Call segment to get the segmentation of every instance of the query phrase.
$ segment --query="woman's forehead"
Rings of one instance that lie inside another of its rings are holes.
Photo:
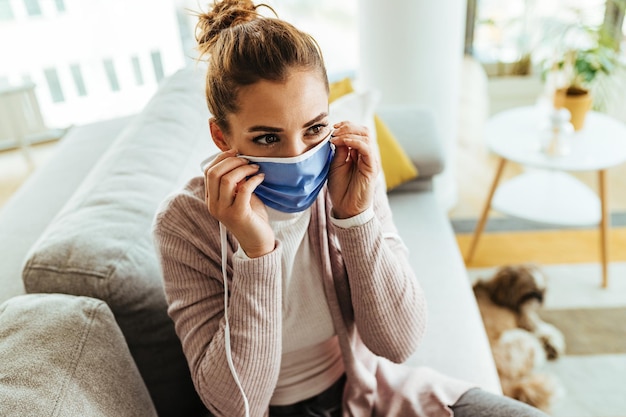
[[[324,82],[317,73],[310,71],[298,71],[293,73],[284,81],[277,81],[261,80],[240,90],[238,96],[239,111],[232,115],[236,119],[243,119],[249,124],[263,124],[269,122],[275,123],[282,120],[286,123],[296,123],[303,124],[317,117],[322,113],[328,111],[328,96]]]

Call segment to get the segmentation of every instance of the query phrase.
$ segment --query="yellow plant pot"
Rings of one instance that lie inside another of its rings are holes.
[[[571,112],[571,123],[576,131],[580,130],[583,128],[586,115],[591,108],[592,104],[592,96],[590,92],[586,90],[576,90],[575,94],[567,94],[567,90],[565,88],[556,90],[554,97],[554,107],[558,109],[561,108],[565,108]]]

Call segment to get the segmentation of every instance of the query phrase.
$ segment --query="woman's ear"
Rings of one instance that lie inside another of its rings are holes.
[[[223,152],[230,150],[232,148],[228,144],[225,139],[221,128],[216,123],[214,118],[209,118],[209,124],[210,132],[213,140],[217,147]]]

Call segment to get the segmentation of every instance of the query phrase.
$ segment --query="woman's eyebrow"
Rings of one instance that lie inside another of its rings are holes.
[[[328,116],[328,114],[327,112],[323,112],[316,116],[315,118],[308,122],[303,125],[303,128],[306,128],[320,121]]]
[[[283,132],[283,130],[284,129],[275,127],[260,125],[256,125],[251,127],[248,129],[248,132],[269,132],[276,133]]]
[[[266,132],[279,133],[284,131],[284,129],[276,127],[261,125],[255,125],[248,128],[248,132]],[[322,112],[312,120],[304,124],[302,128],[306,128],[320,121],[328,116],[328,112]]]

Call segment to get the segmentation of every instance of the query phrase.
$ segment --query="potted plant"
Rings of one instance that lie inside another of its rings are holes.
[[[557,72],[557,83],[554,98],[554,108],[567,108],[571,114],[571,121],[576,131],[583,128],[586,113],[592,108],[593,100],[592,92],[599,79],[611,75],[621,63],[614,46],[614,42],[601,27],[597,29],[585,27],[584,32],[588,37],[577,47],[569,47],[560,56],[552,66],[552,71]]]

